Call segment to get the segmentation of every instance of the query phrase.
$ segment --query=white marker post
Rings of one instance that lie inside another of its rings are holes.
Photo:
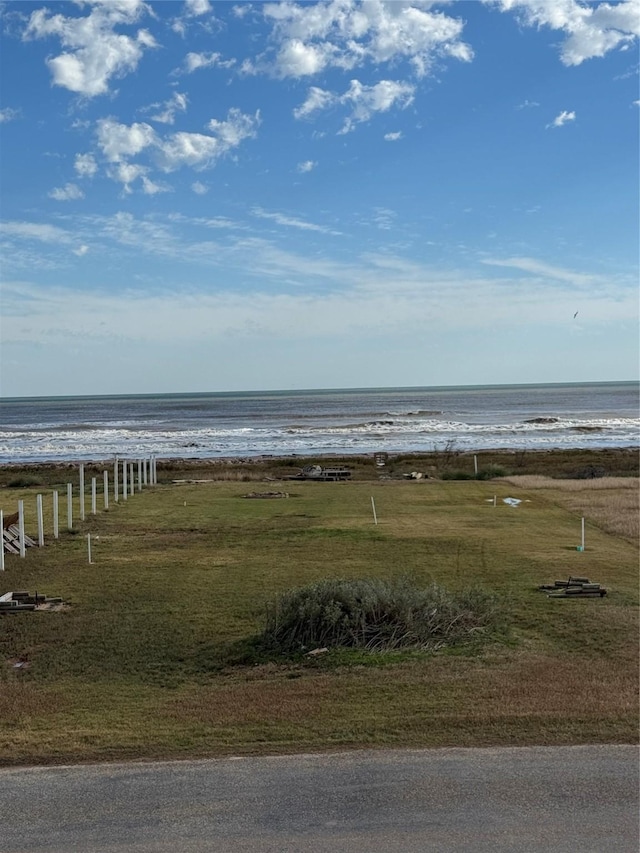
[[[123,460],[122,467],[122,496],[124,501],[128,500],[127,499],[127,462]]]
[[[44,544],[44,531],[43,508],[43,499],[41,494],[36,495],[37,514],[38,536],[38,546],[43,548]]]
[[[104,509],[106,512],[109,508],[109,482],[108,471],[104,469],[103,474],[103,487]]]
[[[85,506],[84,483],[84,465],[82,464],[80,465],[79,480],[79,495],[80,517],[81,521],[85,521]]]
[[[73,525],[73,505],[72,484],[68,482],[67,487],[67,524],[68,530],[71,530]]]
[[[129,467],[129,480],[130,496],[133,496],[135,493],[134,470],[134,463],[132,462]]]
[[[24,514],[24,501],[19,499],[18,504],[19,526],[19,549],[20,557],[24,558],[26,553],[25,544]]]
[[[4,521],[3,512],[0,508],[0,531],[2,531],[2,541],[0,544],[0,571],[5,571],[4,560]]]
[[[88,559],[88,563],[92,565],[91,548],[91,535],[87,533],[87,539]]]
[[[372,511],[373,511],[374,524],[377,526],[378,523],[377,518],[375,504],[373,496],[371,498]]]
[[[494,495],[493,502],[493,506],[496,507],[497,505],[497,495]]]
[[[116,503],[119,501],[119,489],[118,474],[119,462],[117,456],[114,461],[114,499]]]
[[[57,490],[53,490],[53,533],[54,539],[59,539],[59,494]]]
[[[96,516],[97,508],[97,481],[94,476],[91,481],[91,514]]]
[[[478,474],[478,466],[477,457],[478,456],[474,455],[474,471],[476,478]]]
[[[143,458],[143,485],[146,486],[148,485],[148,461],[146,457],[144,460]]]
[[[137,463],[137,468],[138,488],[138,492],[142,492],[142,460],[138,458]]]
[[[585,547],[585,519],[583,516],[581,519],[581,545],[578,550],[584,553]]]

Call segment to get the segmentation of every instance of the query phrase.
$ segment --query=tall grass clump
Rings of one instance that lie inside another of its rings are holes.
[[[378,579],[345,580],[333,579],[321,581],[283,594],[267,609],[265,629],[258,642],[265,651],[286,655],[301,653],[320,647],[361,649],[372,651],[407,649],[433,650],[463,641],[494,626],[498,617],[497,599],[493,594],[477,589],[453,593],[434,583],[425,588],[418,588],[406,580],[387,581]]]

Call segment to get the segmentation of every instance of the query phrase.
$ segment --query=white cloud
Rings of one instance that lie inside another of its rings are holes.
[[[329,91],[316,87],[310,87],[308,94],[306,99],[300,107],[294,109],[293,114],[296,119],[306,118],[318,111],[326,109],[338,101],[338,97]]]
[[[526,98],[525,101],[518,105],[517,105],[516,109],[519,110],[538,107],[541,105],[535,101],[530,101]]]
[[[275,46],[274,72],[283,77],[305,77],[333,67],[349,69],[365,63],[396,63],[402,59],[410,61],[418,77],[428,73],[436,57],[449,57],[468,62],[472,57],[471,48],[460,40],[464,22],[439,11],[430,11],[431,3],[418,0],[369,0],[365,4],[353,0],[325,0],[312,4],[299,4],[290,2],[265,4],[262,8],[264,16],[273,24],[272,39]]]
[[[98,120],[97,129],[98,144],[107,160],[111,162],[119,162],[125,158],[136,155],[149,146],[157,142],[156,132],[148,123],[135,123],[130,126],[119,123],[111,118]]]
[[[311,171],[317,166],[317,162],[311,160],[307,160],[302,162],[298,164],[296,168],[299,173],[303,174],[307,173]]]
[[[319,232],[336,236],[340,236],[341,232],[336,231],[325,226],[315,224],[277,212],[269,212],[258,207],[254,207],[251,212],[256,217],[274,221],[278,224],[288,227],[292,227],[303,230]]]
[[[127,194],[131,192],[131,184],[143,176],[148,172],[148,168],[142,165],[123,162],[117,162],[108,169],[107,175],[114,180],[123,184],[123,191]]]
[[[211,10],[211,5],[209,0],[185,0],[187,14],[191,16],[200,16],[209,13]]]
[[[84,193],[75,183],[68,183],[63,187],[55,188],[48,194],[50,198],[60,201],[78,200],[84,197]]]
[[[561,127],[568,122],[575,121],[576,117],[575,111],[562,111],[552,122],[546,125],[546,128],[557,128]]]
[[[90,247],[85,244],[81,244],[77,249],[72,250],[75,255],[79,257],[81,257],[88,253]]]
[[[175,118],[177,112],[185,112],[187,107],[188,101],[187,95],[183,93],[174,92],[171,98],[161,104],[157,103],[145,109],[145,112],[147,112],[159,109],[160,111],[149,117],[151,120],[159,123],[174,124]]]
[[[149,10],[143,0],[110,0],[105,3],[93,2],[89,16],[67,17],[61,14],[50,14],[46,8],[33,11],[23,37],[27,39],[57,36],[66,52],[46,60],[55,84],[90,98],[107,93],[111,79],[121,77],[135,70],[143,55],[144,51],[157,46],[153,37],[147,30],[141,29],[133,36],[115,33],[117,25],[132,26]]]
[[[6,222],[0,222],[0,233],[7,235],[30,240],[35,240],[47,243],[68,243],[72,242],[73,238],[71,234],[63,229],[49,224],[34,223],[18,221],[8,221]]]
[[[625,0],[619,3],[583,3],[576,0],[483,0],[492,5],[498,5],[502,11],[520,11],[525,23],[530,26],[547,27],[564,32],[567,36],[560,50],[561,61],[567,66],[578,65],[589,59],[606,55],[612,49],[629,45],[640,35],[640,15],[637,0]]]
[[[199,181],[195,181],[191,186],[192,191],[199,195],[204,195],[208,193],[209,189],[206,185]]]
[[[533,258],[523,257],[514,257],[505,259],[485,258],[482,263],[494,266],[518,269],[535,275],[567,282],[577,286],[584,286],[594,282],[593,276],[554,266]]]
[[[379,207],[374,208],[374,221],[379,229],[384,230],[390,230],[395,224],[397,216],[396,212],[387,208]]]
[[[145,195],[155,195],[159,193],[171,192],[172,188],[168,184],[155,182],[146,177],[146,175],[141,175],[142,185],[142,190]]]
[[[314,87],[310,88],[306,101],[294,111],[294,116],[299,119],[308,117],[318,111],[334,105],[349,106],[352,112],[345,120],[342,128],[339,133],[344,134],[353,130],[356,124],[368,121],[374,113],[387,111],[393,107],[404,109],[412,103],[416,87],[411,84],[387,80],[383,80],[372,86],[364,85],[357,80],[351,80],[349,88],[344,94],[339,95]]]
[[[184,69],[186,73],[192,73],[197,70],[217,66],[224,68],[229,68],[233,66],[236,60],[232,58],[227,60],[222,59],[222,55],[217,52],[202,52],[204,53],[189,52],[186,56],[184,62]]]
[[[0,123],[6,123],[15,120],[20,114],[19,110],[14,109],[10,108],[0,109]]]
[[[231,108],[225,120],[211,119],[207,126],[213,135],[183,132],[176,133],[157,143],[159,166],[166,172],[174,171],[184,166],[199,168],[207,168],[222,156],[237,146],[245,139],[255,137],[260,118],[259,111],[253,116],[243,113],[236,108]]]
[[[74,167],[77,174],[81,177],[86,177],[90,178],[94,176],[98,169],[94,156],[90,153],[83,154],[77,154],[75,160]]]
[[[403,133],[400,131],[396,132],[390,132],[384,135],[384,141],[397,141],[403,138]]]

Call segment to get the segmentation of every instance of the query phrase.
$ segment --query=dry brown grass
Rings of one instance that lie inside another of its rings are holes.
[[[502,482],[508,482],[521,488],[529,490],[545,489],[553,492],[553,499],[571,511],[583,516],[606,531],[636,542],[640,539],[640,479],[633,477],[605,477],[597,479],[577,480],[562,480],[533,475],[524,475],[504,478]]]

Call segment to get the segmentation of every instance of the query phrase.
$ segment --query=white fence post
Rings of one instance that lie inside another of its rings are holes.
[[[68,530],[71,530],[73,526],[73,499],[72,484],[68,482],[67,487],[67,524]]]
[[[53,533],[54,539],[59,539],[59,495],[57,490],[53,490]]]
[[[25,540],[24,517],[24,501],[19,499],[18,503],[19,525],[19,549],[20,557],[23,558],[25,557]]]
[[[79,497],[80,517],[81,521],[85,521],[85,501],[84,488],[85,484],[84,479],[84,466],[82,463],[80,466],[80,471],[79,475],[80,479],[79,486]]]
[[[148,481],[148,462],[147,458],[143,458],[143,485],[147,487]]]
[[[2,534],[2,540],[0,544],[0,571],[5,571],[4,562],[4,521],[3,512],[0,508],[0,530]]]
[[[138,492],[142,492],[142,460],[138,458],[137,464]]]
[[[119,489],[118,474],[119,462],[117,456],[114,461],[114,498],[115,502],[119,502]]]
[[[91,481],[91,511],[92,515],[96,515],[97,507],[97,484],[96,479],[94,476]]]
[[[129,466],[129,482],[130,496],[133,496],[135,492],[134,471],[134,465],[132,461]]]
[[[123,460],[122,467],[122,494],[123,500],[127,501],[127,491],[128,493],[127,484],[127,464],[126,460]]]
[[[109,509],[109,486],[108,471],[104,469],[103,474],[103,489],[104,507],[105,511]]]
[[[44,547],[44,531],[43,508],[43,499],[41,493],[36,496],[37,515],[38,537],[38,547]]]

